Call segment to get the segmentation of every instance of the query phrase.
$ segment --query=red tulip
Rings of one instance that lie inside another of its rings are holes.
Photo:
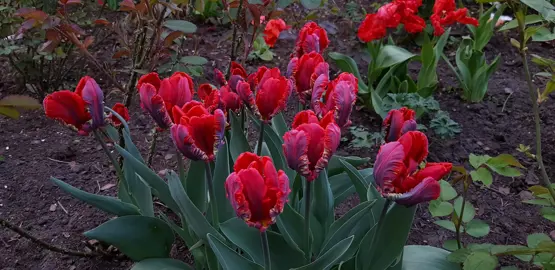
[[[187,74],[183,72],[175,72],[171,77],[163,79],[157,93],[162,97],[168,111],[170,111],[173,106],[177,106],[181,107],[186,103],[192,100],[194,95],[194,85],[191,77]]]
[[[224,114],[222,110],[216,109],[212,115],[200,102],[191,101],[180,108],[176,106],[173,109],[173,113],[174,119],[179,119],[179,122],[172,126],[170,130],[173,141],[180,152],[186,157],[192,160],[214,161],[215,153],[222,141],[226,123]]]
[[[320,53],[328,47],[329,42],[328,37],[326,31],[315,22],[307,22],[301,29],[298,37],[296,43],[295,49],[297,58],[302,56],[302,55],[314,52]]]
[[[234,172],[231,173],[226,180],[225,185],[227,196],[238,217],[243,219],[249,226],[257,228],[262,232],[275,222],[276,217],[282,212],[290,192],[288,176],[281,170],[277,171],[270,157],[265,156],[261,157],[249,152],[245,152],[238,157],[234,167]]]
[[[385,129],[385,141],[390,142],[398,140],[402,135],[409,131],[413,131],[417,129],[417,124],[415,120],[415,113],[413,110],[403,107],[397,110],[395,109],[388,112],[388,114],[384,120],[383,125]]]
[[[281,32],[281,31],[286,30],[290,28],[290,26],[286,25],[285,21],[281,19],[272,19],[268,21],[264,30],[264,39],[266,43],[270,48],[274,46]]]
[[[245,79],[248,77],[247,71],[245,69],[242,65],[234,61],[232,61],[231,64],[231,70],[230,74],[233,75],[237,75]]]
[[[437,199],[440,192],[439,180],[449,173],[452,167],[451,163],[429,163],[424,169],[417,171],[419,165],[426,157],[428,153],[428,142],[426,137],[423,133],[416,131],[409,131],[396,141],[387,143],[381,147],[376,159],[374,169],[374,177],[379,190],[383,196],[396,202],[407,206],[411,206],[419,203]]]
[[[422,32],[426,25],[425,21],[417,15],[418,9],[422,4],[422,0],[395,0],[392,2],[384,5],[378,9],[378,12],[371,14],[367,14],[360,26],[358,30],[358,36],[362,41],[367,42],[385,37],[388,28],[396,28],[400,24],[404,24],[406,32],[415,33]]]
[[[260,66],[255,73],[253,73],[249,75],[247,80],[251,87],[251,89],[255,89],[255,91],[258,87],[260,82],[264,76],[264,75],[269,69],[265,66]]]
[[[301,102],[304,104],[306,100],[311,98],[312,89],[315,81],[320,75],[324,74],[329,77],[329,66],[321,55],[315,52],[313,52],[304,55],[298,59],[296,58],[291,59],[288,68],[288,73],[290,72],[296,87],[295,88]]]
[[[283,138],[284,142],[283,146],[283,150],[289,167],[305,177],[308,181],[312,181],[317,178],[320,172],[325,169],[331,157],[339,145],[341,133],[340,129],[331,117],[325,116],[319,123],[313,111],[302,111],[297,114],[293,122],[293,129],[284,134]],[[328,115],[332,116],[333,112]]]
[[[330,110],[335,110],[336,113],[335,118],[336,123],[342,128],[351,124],[349,118],[356,100],[358,92],[358,79],[350,73],[344,72],[339,75],[335,80],[330,83],[327,75],[323,74],[317,78],[314,84],[312,96],[312,106],[317,115],[321,116],[327,114]]]
[[[215,70],[214,68],[214,74],[215,80],[219,86],[227,85],[227,80],[225,78],[225,74],[224,76],[223,72],[216,68]]]
[[[457,22],[464,24],[468,24],[478,26],[479,23],[477,19],[468,16],[468,10],[465,8],[456,9],[455,0],[438,0],[434,2],[433,13],[430,17],[430,20],[434,29],[434,36],[441,36],[445,32],[444,27],[453,24]]]
[[[263,121],[268,122],[272,119],[271,118],[280,112],[284,109],[291,93],[292,87],[290,81],[283,76],[281,76],[279,68],[274,68],[265,72],[258,85],[255,102],[258,113]]]
[[[243,104],[238,94],[232,91],[228,85],[225,85],[221,87],[219,91],[221,99],[223,103],[225,110],[231,110],[237,113],[241,108]]]
[[[118,114],[127,122],[128,122],[130,118],[129,115],[128,110],[123,103],[117,103],[113,106],[112,110],[113,110]],[[122,123],[119,118],[112,114],[111,115],[111,120],[113,124],[113,125],[117,127],[121,125]]]
[[[222,108],[223,104],[222,104],[220,92],[211,85],[206,83],[200,85],[198,90],[197,92],[200,99],[203,103],[204,107],[206,107],[207,108],[209,112],[213,112],[215,109]]]
[[[139,91],[141,106],[145,111],[149,113],[160,129],[164,130],[168,128],[172,125],[172,121],[161,96],[157,94],[157,89],[152,84],[148,83],[142,83]]]
[[[104,125],[104,112],[103,93],[95,80],[85,75],[79,82],[74,93],[68,90],[57,91],[51,94],[47,95],[43,102],[46,116],[50,118],[58,120],[78,131],[80,135],[88,135],[89,132]]]

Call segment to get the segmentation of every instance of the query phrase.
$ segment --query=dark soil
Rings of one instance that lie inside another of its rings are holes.
[[[495,155],[502,153],[514,154],[525,166],[523,176],[514,178],[496,177],[491,188],[472,187],[469,200],[477,207],[477,218],[487,221],[491,227],[490,235],[480,239],[462,238],[466,242],[509,244],[526,244],[526,235],[537,232],[550,233],[555,230],[555,226],[540,216],[538,207],[521,203],[532,195],[526,189],[538,182],[539,173],[533,160],[515,150],[521,144],[534,146],[534,127],[530,101],[522,71],[522,63],[504,36],[497,33],[485,49],[489,59],[500,53],[502,58],[498,70],[490,81],[488,94],[483,102],[471,105],[463,101],[456,90],[458,83],[448,67],[442,63],[437,71],[442,82],[435,95],[443,110],[462,126],[462,133],[453,139],[441,139],[429,131],[430,151],[429,161],[447,161],[468,166],[467,161],[469,153]],[[45,118],[42,111],[25,113],[19,120],[0,118],[0,155],[5,158],[0,163],[0,217],[28,231],[39,238],[53,245],[82,251],[86,249],[87,240],[82,233],[106,221],[111,217],[69,196],[51,183],[49,177],[54,176],[88,192],[107,195],[115,195],[115,188],[106,186],[115,182],[114,173],[102,150],[91,137],[80,137],[57,123]],[[125,269],[132,265],[130,261],[78,258],[48,251],[6,229],[2,229],[0,236],[0,269]],[[196,79],[197,85],[212,78],[214,66],[224,70],[229,60],[229,40],[221,40],[231,31],[226,28],[216,30],[210,26],[200,26],[199,31],[203,34],[198,53],[211,60],[205,69],[205,78]],[[439,246],[446,240],[454,238],[453,234],[434,224],[426,205],[419,205],[409,240],[409,244],[424,244]],[[339,28],[338,32],[330,36],[331,44],[326,52],[337,51],[353,56],[364,67],[361,45],[356,40],[352,23],[342,17],[326,14],[318,22],[331,21]],[[555,123],[555,102],[549,100],[541,106],[544,161],[551,179],[555,179]],[[152,122],[135,103],[131,110],[131,126],[133,139],[145,156],[151,137]],[[166,133],[159,138],[154,167],[158,171],[168,168],[175,169],[174,147]],[[277,66],[285,70],[295,40],[285,39],[278,41],[274,49],[276,61],[248,63],[248,71],[253,71],[258,65]],[[353,126],[362,126],[373,132],[381,130],[381,119],[375,114],[363,110],[352,113]],[[5,67],[0,82],[0,96],[20,91],[14,73]],[[338,151],[338,155],[358,155],[374,159],[377,148],[351,149],[345,142]],[[529,47],[531,53],[552,57],[553,46],[535,44]],[[85,68],[75,70],[67,82],[74,83],[82,76],[95,73]],[[358,203],[358,198],[352,197],[337,209],[339,216]],[[181,245],[174,248],[171,256],[185,260],[186,249]],[[121,100],[118,94],[109,94],[110,103]],[[291,119],[295,106],[291,105],[285,115]],[[106,92],[112,90],[109,85],[98,80]],[[292,23],[298,19],[289,14],[285,20]],[[513,264],[513,259],[505,259],[504,264]],[[108,57],[99,50],[98,55]],[[112,45],[102,49],[111,50]]]

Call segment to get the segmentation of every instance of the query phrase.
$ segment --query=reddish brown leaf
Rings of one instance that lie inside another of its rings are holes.
[[[284,12],[283,9],[277,9],[275,10],[274,10],[268,14],[268,18],[271,19],[279,18],[283,13]]]
[[[130,56],[130,51],[126,49],[122,49],[118,51],[111,57],[114,59],[118,59],[124,56]]]
[[[48,40],[39,46],[38,50],[41,52],[46,52],[50,53],[50,52],[54,51],[54,49],[58,46],[60,42],[56,40]]]
[[[79,0],[65,0],[67,1],[66,3],[67,5],[72,4],[81,4],[81,1]]]
[[[52,41],[59,41],[61,40],[61,36],[56,30],[52,29],[47,29],[46,32],[45,36],[47,40]]]
[[[87,48],[94,42],[94,36],[89,36],[87,37],[86,37],[83,43],[84,47]]]
[[[147,14],[148,10],[146,0],[142,0],[140,3],[135,6],[136,11],[141,14]]]
[[[174,31],[168,35],[164,40],[164,46],[168,47],[172,45],[174,40],[182,36],[183,34],[182,32],[178,31]]]
[[[253,23],[255,27],[258,27],[260,24],[261,10],[261,8],[257,5],[251,4],[247,4],[247,7],[251,14],[253,18]]]
[[[131,0],[122,0],[124,1],[120,2],[120,10],[123,11],[132,11],[136,9],[134,2]]]
[[[112,23],[105,19],[98,19],[94,21],[94,24],[99,25],[109,25]]]
[[[44,29],[46,29],[53,28],[59,25],[61,20],[58,17],[54,16],[50,16],[44,21],[43,28]]]
[[[238,8],[241,0],[238,0],[234,1],[230,3],[229,2],[229,7],[232,8]]]

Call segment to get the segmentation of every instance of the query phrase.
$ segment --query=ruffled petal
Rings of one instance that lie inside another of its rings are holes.
[[[324,94],[327,90],[328,85],[329,83],[329,79],[327,75],[323,74],[319,75],[321,76],[318,76],[314,83],[313,90],[311,96],[311,102],[312,108],[317,115],[323,115],[327,113],[327,107],[323,104],[322,99]]]
[[[407,193],[390,195],[388,197],[396,202],[396,203],[407,206],[411,206],[415,205],[419,203],[426,202],[437,199],[439,197],[441,189],[439,184],[434,178],[429,177],[426,178],[415,187]]]
[[[170,129],[172,139],[177,149],[186,157],[190,159],[195,161],[202,160],[207,160],[208,158],[203,151],[196,147],[194,139],[190,135],[188,128],[186,126],[178,124],[174,124]]]
[[[405,164],[408,168],[408,172],[411,173],[415,171],[420,163],[427,157],[428,153],[428,140],[425,134],[421,132],[417,131],[409,131],[401,136],[398,140],[403,146],[405,153]]]
[[[262,171],[262,167],[257,164],[261,161],[260,160],[259,156],[254,153],[250,152],[243,152],[238,156],[237,160],[236,160],[233,168],[235,172],[239,172],[241,170],[254,167],[258,170]]]
[[[333,90],[331,99],[333,99],[333,102],[337,111],[336,123],[342,128],[348,126],[350,123],[350,117],[352,109],[355,104],[357,95],[356,86],[351,83],[347,81],[339,81],[335,86],[334,90]]]
[[[293,129],[293,130],[286,132],[283,137],[284,144],[283,145],[283,150],[288,166],[292,169],[298,172],[305,177],[310,174],[308,156],[308,135],[304,131],[300,130]]]
[[[336,123],[331,123],[326,126],[325,130],[324,145],[324,149],[323,153],[321,157],[318,161],[315,167],[313,174],[315,178],[318,177],[319,173],[326,168],[330,159],[337,149],[339,145],[341,136],[341,132],[339,127]]]
[[[221,126],[221,123],[217,122],[214,116],[209,114],[207,115],[199,116],[195,116],[190,118],[187,126],[189,133],[195,142],[195,146],[205,153],[207,160],[213,160],[215,156],[214,154],[216,145],[216,140],[218,137],[217,132]]]
[[[396,142],[390,142],[381,146],[379,152],[376,157],[376,160],[374,164],[374,177],[376,184],[382,192],[389,192],[394,190],[393,183],[398,182],[398,179],[403,179],[406,175],[406,167],[404,163],[405,153],[402,143]]]
[[[240,84],[239,82],[237,89],[237,93],[240,98],[249,108],[253,109],[256,107],[254,94],[251,89],[251,85],[250,84],[245,82],[241,82]]]
[[[291,125],[293,129],[294,129],[303,124],[312,123],[319,123],[319,121],[315,113],[311,110],[305,110],[296,114],[293,120]]]
[[[157,72],[151,72],[140,77],[137,83],[137,89],[140,90],[143,84],[148,83],[152,85],[153,85],[156,90],[157,91],[160,87],[161,81]]]
[[[86,110],[85,103],[81,97],[75,93],[68,90],[61,90],[63,91],[58,91],[51,94],[47,95],[43,102],[43,106],[47,117],[60,121],[69,126],[77,130],[81,130],[84,124],[91,119],[90,115]]]
[[[102,91],[99,86],[94,79],[88,76],[84,76],[80,81],[76,92],[81,94],[83,100],[87,105],[90,114],[92,118],[92,123],[91,128],[94,129],[98,128],[104,125],[104,96]],[[81,86],[82,84],[82,88],[78,88]]]
[[[123,103],[117,103],[113,106],[112,110],[113,110],[117,113],[127,122],[128,122],[130,118],[128,110]],[[111,120],[113,124],[113,125],[117,127],[121,125],[122,123],[115,115],[111,115]]]

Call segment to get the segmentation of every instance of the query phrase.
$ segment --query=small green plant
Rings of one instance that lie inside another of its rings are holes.
[[[437,111],[434,116],[430,123],[430,127],[434,132],[437,135],[441,138],[453,138],[461,132],[461,128],[459,124],[450,118],[448,113],[444,111]]]
[[[375,132],[371,133],[365,128],[361,126],[353,126],[348,128],[350,132],[353,137],[349,143],[349,147],[356,148],[370,148],[376,145],[381,145],[384,140],[384,135],[380,132]]]
[[[266,43],[263,37],[263,33],[256,38],[256,39],[253,44],[252,50],[249,54],[248,58],[249,60],[260,59],[264,61],[270,61],[274,58],[274,54],[270,49],[270,48]]]

